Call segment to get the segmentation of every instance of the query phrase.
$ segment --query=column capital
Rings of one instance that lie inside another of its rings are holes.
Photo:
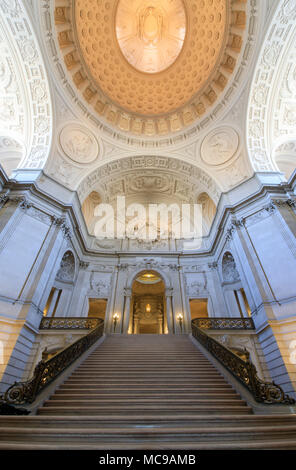
[[[7,190],[6,192],[0,195],[0,208],[4,206],[9,199],[9,196],[10,190]]]
[[[86,270],[88,267],[90,263],[89,262],[81,261],[80,259],[79,263],[79,267],[83,270]]]
[[[215,262],[209,263],[208,264],[209,269],[214,270],[216,270],[218,268],[218,264],[215,260]]]
[[[296,200],[295,200],[291,198],[285,198],[281,199],[273,199],[272,202],[274,204],[278,207],[282,207],[286,205],[286,204],[290,207],[294,209],[296,209]]]
[[[13,201],[15,201],[18,205],[18,206],[21,210],[25,211],[33,206],[33,204],[28,202],[27,198],[23,196],[18,196],[14,198],[13,197]]]
[[[270,202],[267,206],[264,207],[265,211],[266,211],[270,214],[273,214],[276,210],[276,204],[275,206],[274,201]]]
[[[131,297],[132,295],[132,289],[130,288],[124,288],[124,295],[127,297]]]

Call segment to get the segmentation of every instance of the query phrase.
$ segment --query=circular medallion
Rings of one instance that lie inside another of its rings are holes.
[[[119,45],[122,52],[127,61],[134,67],[140,71],[146,73],[157,73],[166,69],[175,62],[181,51],[184,42],[186,31],[186,16],[182,0],[163,0],[161,1],[149,0],[144,1],[138,0],[132,2],[129,0],[119,0],[116,18],[116,34]]]
[[[209,133],[205,138],[202,143],[201,148],[201,157],[204,162],[208,165],[216,166],[224,164],[234,156],[238,149],[239,143],[239,138],[237,132],[233,129],[229,127],[225,127],[216,129]]]
[[[60,137],[59,139],[60,145],[64,153],[73,161],[80,164],[88,164],[93,162],[97,158],[99,151],[99,146],[97,141],[88,129],[76,124],[69,124],[64,127],[60,133]]]

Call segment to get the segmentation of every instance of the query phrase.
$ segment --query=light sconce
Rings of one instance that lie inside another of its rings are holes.
[[[177,319],[179,322],[180,328],[182,333],[183,323],[183,313],[182,315],[181,313],[177,315]]]
[[[119,318],[119,316],[116,312],[113,316],[113,321],[114,331],[115,333],[117,323]]]
[[[152,305],[148,304],[146,306],[146,312],[149,313],[151,312],[151,306]]]

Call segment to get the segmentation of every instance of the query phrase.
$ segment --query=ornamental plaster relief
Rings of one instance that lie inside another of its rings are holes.
[[[90,285],[87,294],[89,297],[102,298],[108,298],[110,294],[111,280],[111,275],[110,275],[99,273],[92,271],[90,277],[90,282],[89,280]]]
[[[9,133],[14,133],[23,141],[25,114],[25,110],[24,97],[17,79],[18,75],[10,49],[7,43],[5,31],[0,22],[0,105],[0,112],[1,132],[7,131]]]
[[[222,116],[231,105],[234,98],[238,96],[239,90],[242,84],[246,79],[246,72],[251,61],[254,49],[254,41],[257,37],[258,27],[258,17],[265,8],[262,2],[255,0],[251,0],[247,5],[247,15],[248,21],[246,38],[243,44],[234,71],[233,78],[224,88],[215,105],[213,105],[210,90],[206,99],[210,100],[204,108],[210,103],[209,111],[193,123],[191,119],[187,119],[188,110],[184,110],[184,119],[179,124],[172,119],[169,124],[169,129],[163,119],[159,121],[160,132],[175,132],[167,138],[160,135],[157,139],[150,133],[151,123],[147,122],[148,133],[144,133],[143,137],[134,136],[126,134],[126,116],[116,121],[121,131],[115,131],[112,119],[116,118],[116,113],[112,107],[105,107],[106,119],[95,113],[92,105],[96,98],[91,87],[86,87],[85,77],[82,73],[80,78],[77,76],[78,83],[81,78],[84,95],[77,90],[72,79],[72,65],[74,73],[78,71],[73,52],[73,63],[66,65],[59,50],[60,46],[53,28],[55,22],[54,9],[48,0],[42,0],[38,5],[42,24],[41,29],[44,34],[44,40],[51,62],[55,64],[52,68],[59,88],[65,92],[69,103],[78,115],[91,122],[95,128],[110,139],[121,143],[126,148],[142,148],[158,150],[185,142],[196,140],[196,135]],[[67,19],[62,11],[58,18],[59,24]],[[71,51],[71,40],[64,42],[65,47],[69,47],[69,55]],[[132,130],[136,132],[137,125],[142,123],[138,120]],[[115,151],[111,148],[107,150],[113,155]],[[201,107],[197,106],[197,113],[201,112]],[[185,124],[185,131],[179,131]],[[218,89],[212,92],[217,94]]]
[[[205,190],[217,205],[220,195],[220,191],[212,178],[199,168],[179,160],[165,157],[147,156],[140,156],[138,157],[131,157],[116,161],[106,164],[95,170],[84,179],[77,189],[78,195],[81,201],[85,199],[89,193],[96,189],[105,179],[110,181],[113,177],[113,182],[117,176],[117,181],[123,173],[133,171],[136,178],[137,174],[136,171],[140,171],[139,176],[143,176],[143,170],[149,170],[157,175],[160,171],[170,173],[176,177],[176,175],[182,175],[181,179],[190,181],[191,186],[195,182],[196,187],[200,187],[200,193]],[[179,192],[184,192],[180,181]],[[120,188],[116,187],[115,193]],[[126,188],[121,187],[122,192]]]
[[[232,188],[246,179],[252,175],[247,167],[246,160],[244,156],[244,152],[241,152],[237,159],[230,162],[228,165],[217,171],[217,175],[219,175],[219,180],[224,182],[224,190],[228,190]]]
[[[46,170],[49,176],[56,180],[68,188],[73,188],[81,178],[81,167],[75,166],[66,159],[62,157],[62,155],[57,152],[54,159],[51,161]]]
[[[59,144],[62,151],[66,156],[75,163],[85,165],[95,163],[93,162],[99,158],[100,149],[98,141],[88,128],[77,123],[67,123],[62,129],[59,134]]]
[[[273,100],[275,93],[279,86],[278,81],[278,73],[286,67],[286,62],[287,58],[285,52],[290,50],[289,45],[291,38],[295,31],[296,9],[296,0],[281,0],[271,23],[255,69],[254,77],[250,92],[250,98],[248,108],[247,135],[247,139],[249,154],[255,171],[276,171],[276,168],[271,158],[271,153],[273,142],[272,129],[273,131],[273,122],[274,102],[278,110],[283,106]],[[282,120],[287,120],[292,123],[295,118],[294,104],[285,108]]]
[[[295,129],[296,125],[296,67],[295,63],[296,59],[296,30],[290,42],[290,47],[286,49],[289,51],[287,57],[284,61],[284,63],[280,70],[281,72],[280,76],[278,80],[277,88],[274,99],[275,104],[274,109],[272,125],[273,149],[274,149],[278,142],[282,142],[292,137],[296,139],[296,133]]]
[[[9,85],[4,86],[4,94],[0,92],[0,118],[6,124],[5,128],[11,133],[16,132],[24,140],[23,136],[26,135],[25,144],[27,151],[21,164],[22,167],[33,168],[42,168],[46,161],[51,146],[52,116],[51,101],[46,72],[35,36],[25,7],[21,0],[3,0],[0,5],[1,17],[0,46],[6,53],[1,55],[2,59],[0,66],[0,80],[7,81],[7,74],[10,74]],[[22,82],[22,88],[18,82],[19,77],[25,78]],[[3,40],[5,37],[5,46]]]
[[[212,130],[204,139],[201,145],[200,152],[201,158],[206,165],[213,166],[223,165],[224,164],[234,157],[239,147],[239,137],[237,133],[233,128],[224,126]]]
[[[207,282],[207,277],[205,272],[200,272],[202,273],[196,273],[193,275],[187,274],[186,273],[184,277],[185,291],[187,296],[192,298],[204,296],[207,297],[209,293],[208,291]]]

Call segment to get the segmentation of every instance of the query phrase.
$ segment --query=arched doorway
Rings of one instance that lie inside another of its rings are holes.
[[[167,333],[168,329],[165,311],[165,285],[163,280],[157,272],[149,270],[147,270],[140,273],[133,282],[132,287],[132,302],[129,329],[129,333],[134,334],[162,334]]]

